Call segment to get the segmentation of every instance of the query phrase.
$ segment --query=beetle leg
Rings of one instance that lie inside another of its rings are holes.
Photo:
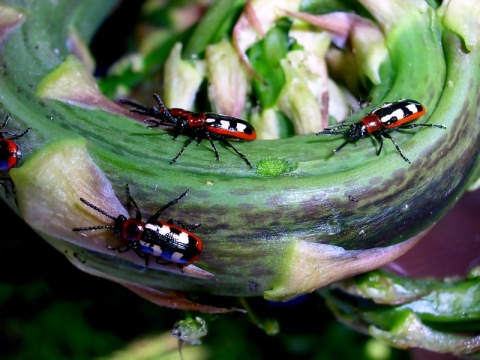
[[[411,164],[411,161],[407,158],[406,157],[401,150],[392,137],[386,132],[382,132],[381,135],[382,135],[386,138],[390,139],[394,145],[397,151],[401,156],[407,163]]]
[[[341,149],[349,143],[351,142],[350,138],[348,139],[337,148],[333,150],[334,154],[338,153]]]
[[[174,263],[167,260],[163,259],[159,257],[156,257],[156,263],[160,264],[161,265],[167,265],[172,264]],[[183,267],[186,265],[178,264],[178,263],[176,264],[181,271],[183,274],[184,272]]]
[[[141,258],[144,259],[145,263],[145,268],[148,269],[149,261],[149,256],[145,254],[144,254],[139,250],[135,248],[134,250],[137,255]]]
[[[212,138],[209,131],[205,131],[203,134],[204,137],[208,139],[214,151],[216,160],[219,161],[219,154],[217,149],[214,143],[213,142]]]
[[[399,129],[411,129],[417,127],[435,127],[443,129],[446,129],[446,127],[442,125],[434,124],[423,124],[415,123],[413,124],[406,124],[399,127]]]
[[[187,141],[184,146],[170,162],[170,164],[174,163],[184,152],[189,144],[197,137],[196,135],[192,135]]]
[[[383,132],[375,132],[374,134],[373,132],[374,137],[378,140],[380,144],[379,148],[377,152],[377,156],[380,155],[381,151],[383,147],[383,136],[387,138],[391,138],[389,139],[393,141],[393,139],[387,134],[389,133]],[[394,142],[395,146],[397,145]]]
[[[245,155],[240,152],[228,141],[224,138],[220,139],[225,145],[233,149],[247,164],[250,168],[254,168],[253,167]]]

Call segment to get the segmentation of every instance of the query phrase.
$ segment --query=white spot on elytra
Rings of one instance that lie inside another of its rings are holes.
[[[247,129],[247,125],[242,123],[237,123],[237,130],[241,132],[242,132],[246,131],[244,130]]]
[[[165,225],[159,225],[148,223],[146,225],[145,223],[145,228],[156,232],[160,235],[163,236],[168,236],[172,238],[176,241],[180,243],[188,245],[189,243],[189,237],[188,233],[184,232],[180,232],[180,234],[177,234],[170,231],[170,227],[169,227]]]
[[[406,106],[408,110],[412,113],[415,113],[419,112],[417,110],[417,106],[414,104],[409,104]]]
[[[149,254],[156,257],[160,256],[162,254],[162,250],[160,246],[149,243],[143,242],[145,241],[140,241],[141,249],[142,252]]]
[[[183,254],[176,252],[174,253],[173,253],[171,257],[171,261],[176,262],[180,262],[181,258],[182,260]]]
[[[231,124],[230,121],[222,120],[220,120],[221,127],[224,129],[230,129],[231,126],[229,125]]]
[[[400,119],[404,118],[404,112],[402,109],[398,109],[383,117],[382,117],[381,121],[384,123],[388,123],[391,119],[395,117],[395,118]]]

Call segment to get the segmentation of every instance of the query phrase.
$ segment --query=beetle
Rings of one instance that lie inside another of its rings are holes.
[[[114,234],[125,241],[126,245],[122,247],[118,247],[107,246],[108,249],[117,251],[121,253],[134,250],[138,256],[145,260],[145,267],[148,268],[149,261],[149,257],[154,256],[158,264],[173,263],[178,265],[180,269],[198,260],[203,249],[203,244],[200,238],[191,232],[200,226],[200,224],[189,226],[177,220],[173,219],[163,222],[158,220],[163,211],[175,204],[181,199],[186,196],[189,190],[186,191],[179,196],[162,207],[153,215],[148,218],[146,222],[143,221],[141,211],[132,196],[130,190],[128,183],[126,187],[127,198],[133,205],[136,211],[135,218],[128,218],[123,215],[113,216],[83,198],[79,198],[81,202],[114,221],[112,225],[103,225],[73,228],[74,232],[90,231],[102,229],[113,229]]]
[[[238,151],[228,140],[237,140],[252,141],[256,139],[256,132],[252,125],[245,121],[240,119],[224,115],[213,113],[200,113],[188,111],[180,108],[175,108],[167,109],[159,95],[154,92],[153,96],[159,105],[149,108],[130,100],[126,99],[119,100],[121,103],[133,106],[132,112],[150,117],[151,118],[144,121],[149,124],[148,128],[163,126],[173,127],[173,135],[175,140],[179,135],[185,135],[190,136],[183,147],[170,162],[171,165],[181,156],[187,147],[193,140],[197,139],[197,146],[203,138],[209,141],[214,151],[216,160],[219,161],[219,154],[213,140],[219,140],[225,145],[229,147],[246,162],[249,167],[253,167],[246,156]]]
[[[333,151],[337,154],[344,146],[351,142],[355,142],[371,134],[381,143],[376,155],[379,155],[383,146],[383,138],[390,139],[398,152],[405,161],[410,164],[411,162],[403,153],[392,137],[390,136],[389,131],[400,129],[410,129],[418,127],[433,127],[446,129],[446,126],[435,124],[407,124],[410,122],[417,119],[425,114],[426,110],[424,106],[415,100],[406,99],[402,99],[394,102],[388,102],[368,113],[357,123],[345,124],[325,129],[315,134],[318,135],[333,135],[348,134],[348,139]],[[347,128],[347,130],[338,130],[343,128]]]
[[[7,171],[11,169],[17,165],[21,158],[22,154],[15,140],[25,135],[31,128],[28,128],[22,132],[18,134],[12,134],[7,131],[0,131],[0,171]],[[11,183],[12,188],[14,192],[13,181],[8,177],[0,177],[0,185],[4,188],[6,196],[8,197],[9,189],[8,191],[7,183]],[[2,130],[8,123],[11,117],[8,113],[2,125],[0,125],[0,130]],[[9,135],[11,137],[6,138],[5,135]]]
[[[12,134],[7,131],[0,131],[0,171],[7,171],[16,166],[21,158],[22,154],[17,144],[13,141],[25,135],[31,128],[28,128],[19,134]],[[7,114],[4,123],[0,126],[0,130],[2,130],[8,123],[10,119],[10,114]],[[3,135],[11,135],[7,138]]]

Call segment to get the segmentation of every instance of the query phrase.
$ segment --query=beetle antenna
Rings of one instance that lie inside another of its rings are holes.
[[[11,117],[11,115],[9,114],[7,114],[3,124],[1,126],[0,124],[0,129],[4,128],[7,124],[9,121]]]
[[[186,196],[189,191],[190,190],[187,190],[175,199],[171,201],[165,205],[154,214],[150,219],[155,220],[157,220],[163,211],[175,204],[182,198]]]
[[[140,210],[136,202],[131,194],[131,193],[129,185],[128,183],[126,186],[126,192],[128,200],[133,204],[136,210],[136,220],[140,220],[142,219],[142,215]]]
[[[94,205],[88,201],[83,198],[80,198],[80,202],[81,201],[88,206],[97,211],[103,215],[113,220],[117,220],[115,219],[117,218],[109,214],[105,211]]]
[[[157,93],[153,93],[153,96],[157,102],[159,106],[160,112],[161,113],[165,116],[170,124],[170,125],[174,125],[177,121],[176,120],[169,110],[166,107],[163,102],[161,98]]]
[[[84,231],[97,230],[109,228],[112,229],[114,229],[114,225],[98,225],[100,226],[84,227],[78,228],[74,228],[71,230],[77,232]]]
[[[328,128],[316,133],[316,135],[326,134],[327,135],[339,135],[346,134],[351,132],[351,130],[352,129],[336,131],[340,128],[346,126],[337,126],[339,127]],[[350,127],[351,129],[351,126],[347,126]]]
[[[149,108],[141,104],[131,100],[127,99],[120,99],[120,103],[132,106],[134,107],[129,111],[141,115],[149,116],[153,116],[157,115],[158,111],[157,112],[155,108]]]
[[[136,109],[133,110],[140,110],[147,111],[150,109],[137,102],[133,101],[129,99],[120,99],[119,102],[123,104],[132,106]]]
[[[30,126],[29,128],[28,128],[21,133],[19,134],[12,134],[11,138],[10,136],[9,139],[10,140],[15,140],[23,136],[31,130]],[[7,132],[3,132],[5,133],[1,133],[4,134],[11,134]]]
[[[168,112],[168,110],[164,104],[161,98],[157,93],[153,93],[153,97],[154,97],[158,104],[160,109],[163,111],[167,110]]]

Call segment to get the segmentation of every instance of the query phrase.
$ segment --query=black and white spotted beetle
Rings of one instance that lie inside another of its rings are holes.
[[[126,252],[133,249],[139,256],[145,260],[145,267],[148,267],[149,260],[149,256],[155,257],[157,263],[176,263],[181,269],[197,260],[199,258],[203,248],[202,240],[191,232],[200,226],[199,224],[188,226],[174,219],[165,222],[157,221],[164,210],[175,204],[182,198],[187,195],[188,190],[175,199],[171,201],[161,208],[145,222],[142,221],[142,215],[137,205],[130,192],[128,184],[126,190],[128,199],[134,206],[136,210],[135,218],[126,218],[123,214],[115,217],[84,199],[80,198],[83,203],[114,221],[113,225],[104,225],[74,228],[73,231],[78,232],[105,229],[113,229],[115,235],[126,241],[126,246],[118,248],[107,246],[111,250],[115,250],[119,252]]]
[[[246,121],[236,118],[224,115],[212,113],[197,113],[178,108],[167,109],[158,94],[154,93],[153,96],[158,103],[158,107],[149,108],[130,100],[125,99],[121,100],[122,103],[134,106],[135,107],[130,111],[153,118],[145,120],[149,128],[161,126],[173,127],[174,139],[181,135],[187,135],[189,138],[184,146],[170,162],[172,164],[182,155],[188,145],[195,139],[197,139],[197,146],[203,138],[209,140],[215,154],[216,160],[219,161],[219,153],[212,140],[218,140],[235,151],[238,155],[244,159],[248,166],[252,167],[246,156],[239,152],[228,140],[241,140],[250,141],[255,140],[256,136],[255,129]]]
[[[376,155],[379,155],[383,146],[383,138],[390,139],[401,156],[407,163],[412,163],[402,152],[399,147],[388,132],[393,130],[402,129],[409,129],[417,127],[435,127],[445,129],[445,126],[434,124],[406,124],[424,115],[426,111],[423,105],[416,101],[407,99],[402,99],[395,102],[389,102],[365,115],[359,122],[351,124],[345,124],[329,128],[317,133],[317,135],[325,134],[329,135],[348,134],[348,139],[333,151],[335,153],[339,152],[346,144],[356,141],[369,135],[372,135],[381,143]],[[342,128],[349,128],[346,130],[338,130]]]

